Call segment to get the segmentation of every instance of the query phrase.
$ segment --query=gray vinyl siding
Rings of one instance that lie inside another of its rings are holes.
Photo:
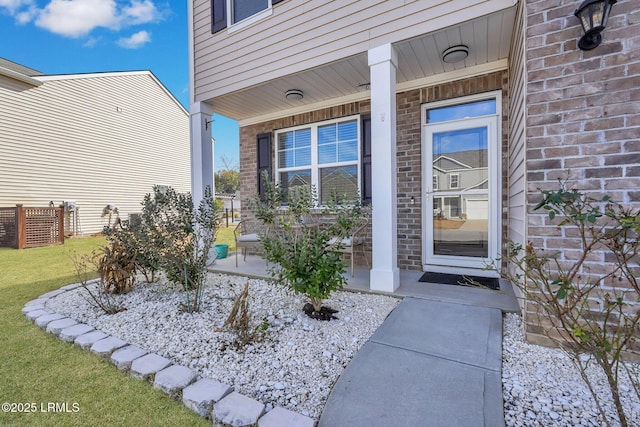
[[[510,102],[509,107],[509,136],[508,191],[508,238],[514,243],[524,245],[526,241],[526,179],[525,156],[526,134],[525,130],[526,108],[526,74],[524,54],[525,50],[524,9],[522,2],[518,6],[511,53],[509,63],[510,76],[509,83]]]
[[[107,204],[115,204],[125,220],[129,213],[139,212],[141,199],[157,184],[171,185],[180,191],[190,191],[190,150],[188,114],[148,71],[105,75],[45,77],[42,86],[18,88],[8,80],[0,79],[0,206],[13,206],[19,203],[29,206],[47,206],[51,200],[56,206],[68,200],[77,202],[79,232],[84,234],[100,232],[108,220],[100,215]]]
[[[211,0],[194,0],[193,5],[194,81],[195,101],[206,100],[262,83],[281,76],[295,73],[365,52],[371,48],[412,38],[459,23],[463,15],[470,18],[484,15],[513,5],[509,0],[455,0],[439,2],[423,1],[408,2],[400,1],[321,1],[289,0],[275,5],[271,15],[251,25],[241,28],[228,28],[211,35]]]

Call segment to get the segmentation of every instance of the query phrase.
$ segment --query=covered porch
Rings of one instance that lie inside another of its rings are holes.
[[[504,312],[519,312],[519,306],[510,284],[506,281],[500,279],[500,290],[491,290],[486,288],[419,282],[422,272],[400,269],[399,274],[399,287],[393,292],[371,291],[370,286],[370,269],[365,265],[356,265],[353,278],[347,270],[344,275],[348,282],[346,291],[372,293],[390,295],[398,297],[413,297],[437,301],[500,309]],[[234,254],[230,254],[227,258],[219,259],[209,268],[209,272],[244,276],[249,278],[266,279],[270,278],[265,260],[257,255],[247,255],[245,262],[239,256],[239,264],[236,268]]]

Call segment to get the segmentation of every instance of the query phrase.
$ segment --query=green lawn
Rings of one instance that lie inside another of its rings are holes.
[[[229,244],[229,252],[235,251],[235,241],[233,232],[236,225],[232,225],[229,227],[221,227],[216,230],[216,235],[215,244]]]
[[[64,245],[21,250],[0,248],[0,402],[36,404],[37,411],[33,413],[0,413],[0,426],[208,426],[212,425],[179,403],[168,398],[149,384],[118,371],[112,364],[47,334],[28,321],[21,311],[24,304],[44,293],[64,285],[77,282],[69,254],[74,252],[79,254],[88,253],[105,243],[102,238],[68,239]],[[67,403],[71,411],[76,403],[80,411],[66,413],[45,411],[48,403]]]

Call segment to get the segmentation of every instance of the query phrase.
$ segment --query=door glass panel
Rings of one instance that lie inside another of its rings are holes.
[[[488,257],[488,130],[486,126],[439,132],[434,132],[432,138],[433,182],[439,184],[433,186],[433,255],[440,255],[474,257]]]
[[[427,119],[426,123],[435,123],[448,121],[496,114],[496,99],[490,99],[488,100],[484,100],[449,106],[427,110]]]

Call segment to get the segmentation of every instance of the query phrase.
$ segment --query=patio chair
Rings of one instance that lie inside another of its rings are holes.
[[[235,255],[236,267],[238,267],[238,250],[242,250],[243,254],[243,259],[246,263],[246,256],[248,249],[259,248],[261,243],[257,231],[246,221],[243,220],[238,223],[234,229],[234,235],[236,247]]]
[[[354,277],[355,255],[355,251],[358,247],[360,249],[369,267],[369,261],[365,249],[366,234],[368,230],[369,219],[365,217],[354,226],[348,236],[344,238],[333,237],[329,240],[328,245],[337,247],[340,252],[349,255],[350,259],[351,273],[351,277]]]

